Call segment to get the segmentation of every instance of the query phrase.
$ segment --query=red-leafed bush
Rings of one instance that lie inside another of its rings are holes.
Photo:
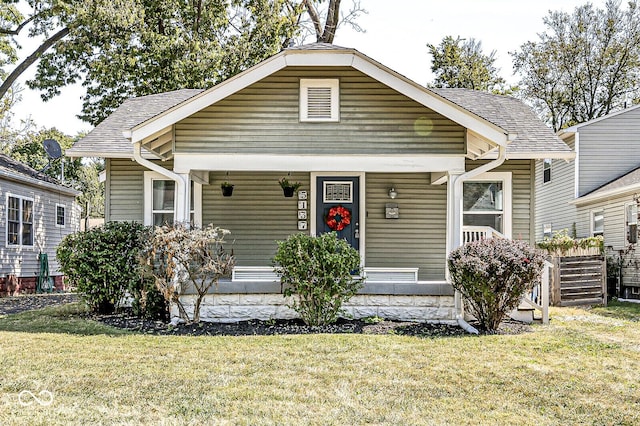
[[[484,239],[466,244],[451,252],[448,259],[448,263],[452,287],[461,293],[468,306],[471,313],[480,323],[480,327],[489,332],[496,330],[506,314],[516,307],[525,293],[531,290],[540,279],[543,270],[545,257],[543,252],[532,247],[524,241],[497,238],[493,239]]]

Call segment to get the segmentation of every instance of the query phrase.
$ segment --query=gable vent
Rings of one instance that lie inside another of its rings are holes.
[[[314,121],[325,122],[330,121],[335,122],[339,121],[339,84],[338,79],[300,79],[300,121]]]
[[[318,118],[331,119],[331,87],[307,87],[307,118]]]

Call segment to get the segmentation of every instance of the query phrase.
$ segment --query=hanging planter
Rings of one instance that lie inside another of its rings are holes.
[[[231,197],[233,192],[234,186],[235,185],[228,183],[230,182],[223,182],[221,185],[222,195],[225,197]]]
[[[300,182],[289,182],[286,177],[285,179],[284,177],[279,180],[279,183],[283,191],[284,196],[288,198],[293,197],[294,193],[300,188],[301,184]]]

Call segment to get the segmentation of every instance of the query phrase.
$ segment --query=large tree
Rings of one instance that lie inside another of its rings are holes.
[[[317,33],[317,41],[331,42],[340,23],[348,22],[358,28],[355,19],[363,11],[359,6],[359,0],[353,0],[354,7],[345,15],[340,15],[340,0],[21,0],[3,0],[0,4],[0,66],[16,63],[19,36],[37,37],[42,42],[35,50],[2,77],[3,82],[0,86],[0,99],[10,94],[11,87],[26,69],[37,63],[36,77],[27,83],[30,88],[42,90],[45,101],[57,95],[63,86],[80,82],[86,89],[81,118],[96,125],[126,98],[182,88],[207,88],[278,52],[298,36],[305,23],[310,23]],[[20,2],[27,12],[23,15],[15,5]]]
[[[495,67],[496,55],[495,49],[488,54],[483,53],[481,42],[471,38],[467,40],[459,37],[446,36],[439,45],[426,44],[432,57],[431,71],[436,75],[432,86],[442,88],[465,88],[497,93],[503,93],[508,90],[505,87],[505,81],[499,74],[499,69]]]
[[[576,8],[572,14],[561,12],[551,12],[543,19],[547,30],[539,35],[539,41],[523,43],[518,52],[512,53],[515,69],[521,76],[522,95],[531,102],[541,116],[556,130],[602,116],[637,101],[640,96],[640,11],[635,1],[628,2],[628,9],[621,9],[619,1],[608,0],[604,9],[596,9],[590,3]]]

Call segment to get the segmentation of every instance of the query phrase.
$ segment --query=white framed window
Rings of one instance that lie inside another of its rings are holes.
[[[546,183],[551,181],[552,161],[552,159],[544,159],[543,162],[543,183]]]
[[[6,201],[7,222],[6,227],[6,243],[8,247],[16,247],[23,246],[32,247],[34,239],[34,211],[33,213],[34,199],[11,194],[7,194]]]
[[[160,226],[167,223],[173,223],[175,216],[177,190],[175,181],[168,179],[164,176],[156,172],[148,171],[144,173],[144,224],[149,225]],[[190,222],[197,226],[201,226],[202,222],[202,210],[201,206],[202,194],[202,185],[191,180],[190,185]]]
[[[591,236],[604,236],[604,209],[600,209],[596,210],[591,210]]]
[[[64,204],[60,204],[56,203],[55,209],[55,219],[56,227],[64,228],[66,225],[66,207]]]
[[[543,237],[547,238],[551,238],[553,235],[552,228],[552,224],[548,223],[544,224],[543,225]]]
[[[627,244],[636,244],[638,237],[638,208],[636,203],[630,203],[625,205],[625,230],[626,240]]]
[[[339,79],[300,79],[300,121],[307,122],[339,122]]]
[[[512,217],[512,176],[510,172],[488,172],[463,183],[463,226],[477,226],[490,227],[511,239]]]

